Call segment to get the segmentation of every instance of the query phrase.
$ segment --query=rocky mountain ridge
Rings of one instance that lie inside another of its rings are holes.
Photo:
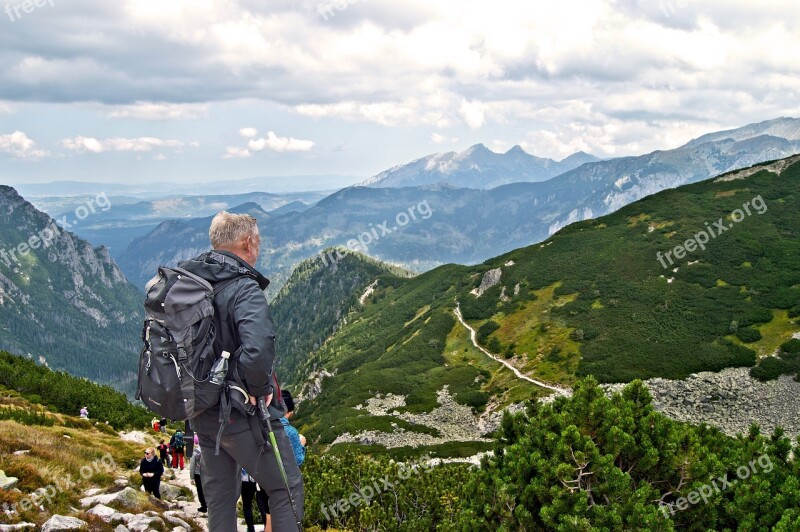
[[[0,186],[0,316],[3,324],[0,328],[0,348],[37,358],[57,369],[67,369],[73,374],[108,382],[133,371],[128,360],[136,353],[141,323],[140,296],[130,284],[104,247],[95,248],[66,229],[63,223],[76,225],[85,212],[61,219],[61,225],[49,216],[37,210],[11,187]]]
[[[586,163],[601,160],[597,157],[581,152],[576,153],[560,161],[537,157],[528,153],[518,144],[504,153],[496,153],[482,144],[476,144],[461,152],[449,152],[432,154],[406,164],[397,165],[362,182],[361,186],[396,188],[409,186],[446,185],[462,188],[489,189],[514,182],[537,182],[549,179]]]

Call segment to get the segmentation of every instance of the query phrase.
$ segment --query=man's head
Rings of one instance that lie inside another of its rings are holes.
[[[234,214],[222,211],[213,218],[209,231],[209,235],[212,247],[216,250],[228,251],[235,254],[254,267],[259,254],[260,238],[256,219],[249,215],[243,214]]]
[[[292,396],[289,391],[284,389],[282,392],[282,398],[284,403],[286,407],[286,413],[285,417],[289,418],[293,413],[295,408],[295,404]]]

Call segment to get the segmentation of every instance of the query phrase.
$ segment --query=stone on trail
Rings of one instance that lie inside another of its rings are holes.
[[[63,516],[59,515],[53,515],[42,527],[42,532],[52,532],[77,530],[89,526],[86,522],[74,517]]]

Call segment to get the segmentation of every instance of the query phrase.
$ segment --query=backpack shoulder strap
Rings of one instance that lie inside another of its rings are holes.
[[[214,298],[235,282],[244,277],[250,277],[255,280],[251,274],[243,273],[236,276],[214,284],[213,287],[213,292]]]

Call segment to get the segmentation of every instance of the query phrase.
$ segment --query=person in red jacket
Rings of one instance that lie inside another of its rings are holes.
[[[159,457],[162,464],[168,466],[170,463],[169,446],[165,444],[163,438],[159,443],[157,449],[159,453]]]
[[[172,437],[170,441],[170,446],[172,450],[173,457],[172,462],[172,467],[182,470],[184,469],[184,455],[185,447],[184,436],[181,430],[178,430]]]

